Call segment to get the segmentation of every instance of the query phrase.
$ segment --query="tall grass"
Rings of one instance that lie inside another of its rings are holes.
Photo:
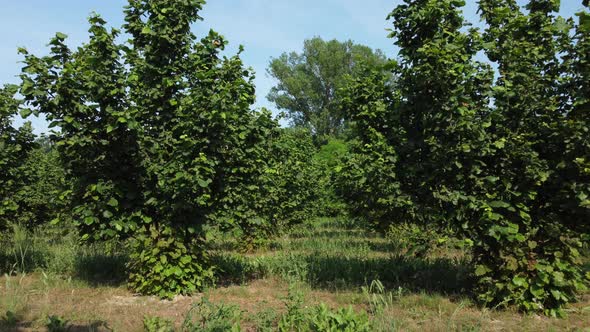
[[[125,267],[127,256],[123,244],[111,243],[82,244],[77,234],[73,230],[49,228],[41,228],[31,231],[17,224],[12,224],[10,230],[0,238],[0,274],[12,275],[35,272],[42,272],[58,276],[76,278],[93,283],[118,283],[125,279]]]

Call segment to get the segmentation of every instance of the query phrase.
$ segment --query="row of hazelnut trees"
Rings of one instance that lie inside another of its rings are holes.
[[[478,299],[490,306],[515,305],[525,311],[541,311],[554,316],[586,286],[580,265],[581,240],[590,230],[590,17],[582,11],[577,20],[558,17],[559,0],[530,0],[525,11],[513,0],[480,0],[479,6],[485,29],[474,29],[461,17],[462,0],[407,0],[390,14],[394,26],[391,35],[400,51],[397,61],[390,61],[383,67],[372,65],[341,89],[344,112],[356,138],[344,167],[337,167],[340,190],[353,215],[364,217],[382,229],[396,223],[408,222],[445,228],[473,242],[474,275],[478,281]],[[241,230],[244,247],[248,250],[292,223],[311,218],[322,199],[317,183],[326,183],[326,173],[310,158],[316,150],[310,137],[302,131],[281,129],[267,111],[253,111],[254,94],[253,75],[237,56],[222,56],[227,41],[213,31],[199,40],[191,31],[205,0],[129,0],[122,31],[107,28],[104,20],[97,15],[90,17],[89,41],[74,51],[66,46],[65,35],[59,33],[50,41],[51,54],[40,58],[21,49],[25,62],[19,87],[7,86],[0,93],[0,185],[0,227],[19,213],[19,200],[11,195],[23,180],[25,155],[36,148],[29,128],[13,129],[10,119],[20,109],[22,115],[43,114],[58,131],[52,135],[68,183],[61,195],[67,203],[67,213],[87,240],[126,239],[132,248],[129,285],[138,292],[168,297],[200,289],[214,277],[205,248],[210,228]],[[121,32],[131,39],[119,43]]]
[[[6,86],[0,95],[2,154],[0,229],[22,218],[29,209],[24,199],[12,193],[32,181],[25,173],[36,165],[26,165],[27,156],[40,149],[29,127],[14,129],[11,119],[17,112],[26,117],[32,113],[44,115],[56,130],[50,137],[54,144],[47,149],[57,150],[63,173],[55,176],[63,182],[51,187],[62,189],[59,195],[65,203],[53,212],[62,212],[58,218],[72,220],[80,231],[83,240],[94,241],[118,239],[130,244],[129,285],[137,292],[167,297],[194,292],[209,283],[215,274],[205,248],[210,230],[240,229],[244,249],[250,249],[289,224],[310,218],[320,189],[313,183],[323,173],[311,160],[315,150],[309,133],[294,129],[282,129],[268,111],[253,111],[251,107],[255,98],[252,72],[243,65],[239,55],[228,57],[221,54],[227,43],[222,36],[212,31],[200,40],[191,32],[191,25],[199,19],[204,0],[165,1],[161,0],[131,0],[125,10],[125,23],[122,31],[108,28],[99,15],[90,16],[89,41],[75,50],[68,48],[65,34],[57,33],[50,43],[50,55],[38,57],[21,48],[24,59],[20,86]],[[122,32],[131,37],[128,42],[117,42]]]
[[[476,295],[483,304],[496,307],[514,305],[524,311],[560,315],[565,304],[574,300],[590,278],[581,271],[580,249],[590,230],[590,17],[587,11],[579,13],[577,19],[558,17],[559,0],[532,0],[522,9],[515,0],[479,0],[479,12],[485,27],[480,30],[471,27],[460,14],[464,0],[406,0],[388,16],[394,22],[391,36],[400,50],[398,61],[388,64],[396,78],[394,84],[380,71],[368,67],[365,77],[347,86],[345,108],[354,124],[359,143],[341,174],[345,194],[354,214],[365,217],[383,228],[393,223],[410,222],[452,229],[455,234],[473,241],[474,276],[477,281]]]

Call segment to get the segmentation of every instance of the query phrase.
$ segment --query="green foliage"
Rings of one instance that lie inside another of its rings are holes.
[[[208,261],[197,241],[178,241],[177,234],[159,233],[157,228],[151,227],[149,235],[139,235],[134,242],[130,264],[129,287],[143,294],[154,294],[164,298],[172,298],[175,294],[192,293],[211,283],[213,279],[213,272],[211,268],[203,263]]]
[[[442,229],[439,227],[432,227],[428,225],[421,225],[410,223],[401,223],[399,224],[392,224],[386,232],[386,237],[391,241],[394,251],[417,257],[424,257],[429,254],[433,254],[439,250],[450,251],[468,249],[473,245],[473,241],[469,240],[461,240],[454,238],[451,231]]]
[[[303,222],[312,218],[316,213],[322,188],[317,182],[321,177],[321,171],[318,165],[313,160],[316,150],[309,131],[301,128],[286,128],[280,130],[269,142],[268,165],[260,179],[259,189],[264,213],[267,217],[271,227],[264,232],[257,232],[262,236],[267,238],[271,235],[281,232],[288,226]]]
[[[173,332],[175,331],[172,321],[168,320],[158,317],[146,316],[143,321],[144,331],[147,332]]]
[[[346,216],[346,204],[337,193],[336,184],[337,172],[343,168],[343,161],[349,150],[349,145],[346,141],[334,138],[328,138],[325,144],[321,145],[319,149],[313,158],[313,162],[320,169],[321,174],[317,179],[316,187],[320,189],[318,200],[316,204],[316,215],[331,218]]]
[[[200,302],[193,305],[186,316],[183,325],[183,331],[192,332],[216,332],[227,331],[236,332],[241,331],[241,320],[242,314],[237,306],[211,303],[207,298],[203,297]]]
[[[488,161],[488,174],[499,180],[488,190],[487,223],[481,224],[476,249],[477,274],[481,284],[480,299],[487,303],[500,305],[513,304],[526,311],[542,311],[551,316],[561,316],[563,306],[576,298],[576,292],[585,288],[580,268],[580,235],[589,231],[590,207],[584,202],[590,191],[590,178],[583,165],[590,154],[590,146],[586,132],[589,128],[588,95],[576,86],[588,72],[587,49],[579,53],[588,34],[574,29],[574,21],[555,16],[560,7],[556,1],[529,1],[526,14],[509,2],[500,5],[493,1],[481,1],[480,6],[482,15],[488,24],[484,37],[487,43],[486,55],[499,65],[500,76],[493,90],[495,118],[490,131],[494,133],[495,147],[493,162]],[[570,33],[576,31],[573,39]]]
[[[68,325],[68,321],[58,316],[53,315],[47,317],[46,327],[49,332],[65,332],[68,330],[67,325]]]
[[[62,214],[63,218],[67,218],[66,208],[68,207],[67,202],[60,198],[61,193],[68,188],[69,185],[65,178],[65,172],[61,164],[58,152],[54,146],[45,138],[41,138],[35,142],[37,147],[29,151],[29,152],[23,163],[19,168],[19,175],[20,179],[17,187],[11,195],[11,199],[18,204],[18,208],[15,212],[12,222],[17,222],[25,226],[30,229],[46,224]]]
[[[212,275],[203,247],[209,225],[248,228],[262,218],[256,184],[266,166],[267,152],[265,142],[277,125],[268,112],[257,113],[248,109],[254,101],[253,75],[243,65],[238,55],[229,58],[220,55],[227,43],[220,35],[212,31],[199,41],[191,32],[191,25],[201,19],[198,14],[204,4],[202,0],[171,2],[157,0],[130,0],[125,12],[124,32],[132,37],[127,43],[118,44],[119,30],[106,28],[106,22],[96,14],[90,18],[90,40],[73,52],[65,44],[65,35],[59,33],[50,41],[51,55],[39,58],[21,49],[25,57],[20,93],[24,96],[27,108],[23,113],[40,112],[62,130],[53,135],[69,177],[74,179],[73,189],[66,195],[73,203],[73,217],[86,240],[132,237],[133,260],[130,264],[130,286],[143,293],[168,297],[201,289]]]
[[[347,308],[341,308],[337,310],[333,310],[329,308],[323,303],[311,308],[303,308],[303,294],[295,289],[291,284],[285,304],[287,309],[278,322],[278,331],[284,332],[295,331],[309,332],[332,331],[338,331],[357,332],[372,331],[367,313],[356,313],[351,307]]]
[[[7,311],[2,317],[1,322],[3,326],[10,327],[16,327],[17,323],[18,323],[19,319],[15,313],[11,311]]]
[[[13,117],[17,115],[20,102],[14,98],[17,91],[17,86],[6,86],[0,89],[0,231],[5,230],[10,222],[16,222],[19,215],[20,202],[19,198],[14,195],[27,180],[23,171],[28,169],[22,165],[26,163],[28,152],[35,148],[34,137],[30,123],[27,123],[20,128],[14,128],[12,124]]]
[[[266,172],[275,175],[273,181],[281,183],[277,187],[284,190],[271,205],[276,209],[272,215],[280,215],[277,219],[282,220],[288,224],[300,223],[309,219],[314,215],[317,201],[320,191],[317,181],[321,176],[320,169],[313,159],[317,149],[314,147],[311,134],[306,129],[291,128],[283,130],[283,134],[275,143],[274,150],[271,154],[275,160],[273,164],[276,168]]]
[[[278,81],[277,86],[273,87],[268,96],[269,101],[275,103],[279,109],[286,110],[293,124],[310,128],[316,137],[322,139],[326,136],[332,136],[341,132],[344,126],[344,118],[339,107],[340,100],[338,93],[347,75],[355,75],[360,62],[375,65],[385,63],[385,58],[381,51],[374,51],[366,46],[355,44],[351,41],[341,42],[335,40],[325,41],[318,37],[304,41],[303,53],[284,53],[278,58],[272,60],[267,72]]]
[[[494,0],[480,1],[480,12],[487,25],[484,33],[469,28],[459,12],[465,1],[407,0],[390,14],[394,27],[391,34],[400,50],[399,61],[388,65],[397,79],[394,86],[379,69],[367,68],[367,74],[349,82],[344,92],[343,106],[353,124],[357,142],[339,174],[340,192],[350,206],[352,215],[365,218],[383,230],[391,224],[409,222],[437,229],[450,229],[472,247],[480,301],[491,306],[514,305],[526,312],[541,311],[548,315],[561,315],[565,304],[574,300],[578,291],[585,288],[580,268],[580,236],[588,232],[590,207],[587,202],[590,181],[587,163],[590,153],[587,134],[589,126],[588,91],[588,32],[583,24],[576,26],[572,20],[554,16],[560,7],[556,1],[530,1],[524,14],[515,1]],[[481,50],[499,67],[499,77],[494,84],[491,66],[474,60]]]

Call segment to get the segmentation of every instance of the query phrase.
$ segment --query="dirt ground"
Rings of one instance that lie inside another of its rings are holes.
[[[0,287],[0,312],[12,311],[18,319],[18,323],[12,326],[0,325],[0,331],[44,331],[48,316],[56,315],[68,321],[68,331],[143,331],[143,319],[147,316],[156,316],[171,320],[179,329],[188,311],[205,295],[212,303],[225,303],[239,306],[246,316],[252,316],[261,311],[271,309],[282,313],[289,286],[286,282],[276,279],[257,280],[245,285],[216,288],[191,297],[180,296],[171,301],[163,301],[154,297],[136,296],[122,287],[89,287],[70,280],[51,279],[43,275],[34,274],[20,277],[4,277]],[[468,303],[453,301],[445,297],[421,294],[407,294],[400,298],[391,306],[387,307],[381,319],[387,318],[392,330],[409,331],[590,331],[590,295],[584,296],[583,301],[572,306],[567,319],[554,319],[538,316],[526,316],[510,311],[492,311],[478,308]],[[331,292],[304,288],[305,298],[305,307],[324,302],[331,307],[343,307],[351,305],[357,310],[367,310],[367,301],[360,292]],[[245,321],[243,326],[245,331],[255,331],[252,322]]]

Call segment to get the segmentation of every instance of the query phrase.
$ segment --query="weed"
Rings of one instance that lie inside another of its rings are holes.
[[[173,324],[170,320],[164,319],[160,317],[154,316],[145,316],[143,322],[144,332],[174,332],[174,328]]]
[[[272,332],[276,330],[277,322],[279,318],[279,314],[277,312],[274,308],[267,308],[260,311],[250,319],[254,323],[256,327],[256,331],[261,332]]]
[[[375,315],[380,315],[394,303],[394,297],[393,293],[384,291],[386,290],[382,283],[378,280],[371,281],[370,287],[363,286],[362,291],[366,298],[369,305],[370,312]],[[400,287],[398,289],[398,298],[404,290]]]
[[[31,249],[30,233],[22,226],[16,223],[11,224],[12,232],[12,253],[14,257],[15,266],[19,272],[27,272],[27,262]]]
[[[26,276],[25,274],[21,274],[19,278],[12,278],[7,274],[3,277],[5,278],[4,287],[6,296],[0,296],[0,307],[7,312],[4,318],[6,320],[5,323],[9,323],[13,321],[13,318],[20,316],[20,313],[24,312],[27,306],[29,296],[23,285],[23,282]]]
[[[278,326],[278,330],[282,332],[285,331],[299,331],[304,324],[306,317],[304,310],[303,311],[304,296],[303,292],[297,289],[295,285],[291,284],[289,287],[287,298],[285,299],[286,313],[280,318]]]
[[[364,313],[357,314],[351,307],[346,308],[342,308],[336,311],[331,310],[323,303],[315,307],[309,308],[303,306],[305,295],[297,288],[295,284],[290,284],[288,295],[285,301],[286,311],[279,320],[278,327],[278,331],[282,332],[297,331],[308,331],[329,332],[333,331],[360,332],[371,331],[368,314]]]
[[[9,310],[4,314],[0,321],[2,326],[11,327],[15,327],[17,324],[19,320],[17,314],[12,311]]]
[[[217,305],[212,303],[204,296],[199,303],[193,304],[186,316],[183,325],[183,330],[189,332],[214,332],[229,331],[234,332],[241,331],[241,325],[242,313],[237,306],[221,304]]]
[[[342,308],[336,311],[331,311],[325,304],[321,304],[314,308],[309,318],[309,331],[325,332],[367,332],[372,331],[368,316],[366,313],[357,313],[350,307],[346,308]]]
[[[58,316],[51,315],[53,316],[48,316],[47,319],[46,326],[48,330],[48,332],[64,332],[68,330],[67,328],[68,322],[68,321]]]

